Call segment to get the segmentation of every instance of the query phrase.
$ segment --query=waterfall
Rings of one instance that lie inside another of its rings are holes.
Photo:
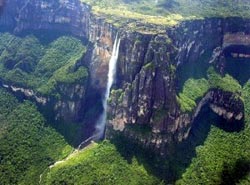
[[[115,76],[116,72],[116,65],[118,58],[120,42],[120,38],[119,40],[117,35],[116,35],[111,58],[109,62],[109,64],[108,79],[107,84],[104,97],[103,96],[102,102],[104,110],[103,111],[97,122],[96,128],[96,132],[90,137],[83,141],[78,147],[78,148],[72,151],[71,154],[69,154],[67,158],[63,160],[55,162],[54,164],[49,166],[49,170],[50,169],[59,164],[64,162],[70,158],[70,156],[87,146],[87,145],[91,143],[92,140],[96,140],[101,139],[104,135],[105,128],[107,115],[107,103],[110,93],[111,88],[114,81]],[[41,183],[43,175],[47,169],[40,175],[39,185]]]
[[[116,66],[118,58],[120,42],[120,40],[117,35],[116,35],[111,58],[109,62],[108,80],[107,83],[105,94],[102,100],[103,107],[104,109],[100,117],[97,122],[96,127],[96,131],[97,139],[99,139],[103,137],[104,135],[105,128],[107,116],[107,103],[110,93],[111,88],[114,81],[115,76],[116,72]]]

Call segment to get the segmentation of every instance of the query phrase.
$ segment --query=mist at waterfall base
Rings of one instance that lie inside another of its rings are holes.
[[[116,36],[114,44],[111,58],[109,62],[108,80],[107,83],[106,90],[104,96],[102,100],[103,107],[103,111],[98,120],[96,126],[96,131],[94,135],[95,137],[95,139],[100,139],[104,137],[105,128],[107,117],[107,103],[110,93],[111,88],[115,78],[116,70],[116,66],[118,58],[120,42],[120,39]]]

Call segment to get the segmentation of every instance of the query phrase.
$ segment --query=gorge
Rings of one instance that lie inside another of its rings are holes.
[[[249,129],[249,118],[250,38],[250,18],[242,16],[217,16],[189,18],[178,18],[159,24],[148,20],[131,18],[124,20],[125,12],[121,17],[110,14],[108,7],[105,14],[90,2],[75,0],[28,0],[6,0],[5,8],[0,18],[0,74],[1,87],[13,95],[21,102],[28,100],[36,104],[38,110],[56,131],[72,146],[79,149],[86,147],[79,155],[82,160],[97,155],[99,151],[112,152],[113,156],[117,156],[116,152],[136,167],[135,157],[144,168],[145,181],[134,181],[134,184],[163,184],[174,183],[185,184],[202,183],[206,180],[207,184],[222,184],[228,181],[223,177],[234,176],[233,172],[239,170],[237,165],[240,160],[240,168],[246,168],[247,174],[234,179],[237,184],[241,179],[246,185],[249,181],[248,165],[250,160]],[[225,154],[234,145],[236,149],[231,155],[217,154],[224,157],[210,168],[204,171],[205,165],[199,166],[200,158],[215,161],[219,158],[205,157],[204,151],[212,145],[220,151],[218,142],[225,144]],[[60,176],[61,170],[71,170],[63,167],[66,163],[51,170],[44,168],[45,174],[42,184],[89,184],[82,179],[75,183],[64,177]],[[98,179],[96,184],[123,184],[112,176],[105,180]],[[90,140],[107,139],[109,149],[105,148],[105,144],[95,145]],[[180,1],[168,1],[168,6],[175,8]],[[74,165],[74,156],[66,160]],[[164,1],[152,1],[156,5]],[[120,162],[133,172],[128,165]],[[84,156],[85,149],[88,156]],[[228,169],[224,165],[231,165]],[[153,177],[160,179],[158,182]],[[209,174],[203,176],[203,172]],[[197,177],[196,181],[191,181]]]

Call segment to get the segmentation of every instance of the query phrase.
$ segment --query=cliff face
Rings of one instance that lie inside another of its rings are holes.
[[[82,6],[79,1],[67,1],[69,0],[61,1],[38,1],[34,0],[22,1],[10,1],[10,0],[6,2],[6,6],[2,16],[1,17],[0,25],[5,27],[10,28],[16,33],[21,32],[25,30],[42,30],[40,29],[54,30],[73,33],[80,36],[84,36],[88,35],[88,29],[78,29],[84,27],[87,23],[89,17],[90,12],[88,6]]]
[[[184,82],[190,78],[201,78],[205,77],[209,66],[213,66],[219,70],[221,74],[228,73],[225,69],[227,52],[226,49],[235,44],[228,39],[230,34],[232,38],[240,35],[238,40],[234,41],[237,45],[250,46],[244,39],[248,38],[249,20],[233,19],[211,19],[185,22],[174,28],[167,29],[166,35],[145,35],[141,38],[139,34],[136,36],[127,34],[122,41],[122,47],[119,58],[117,90],[113,90],[110,100],[110,106],[108,126],[110,131],[107,135],[121,134],[146,148],[154,148],[155,152],[164,155],[168,152],[168,148],[173,145],[182,141],[188,137],[193,122],[203,106],[208,105],[217,114],[229,122],[242,120],[244,116],[243,113],[244,108],[242,100],[234,97],[233,93],[215,89],[209,90],[205,96],[197,102],[196,109],[189,113],[182,112],[176,98],[178,92],[182,89]],[[134,125],[139,125],[140,128],[148,127],[151,129],[146,133],[141,129],[136,129]],[[129,39],[137,41],[129,43]],[[238,53],[245,51],[232,51]]]
[[[124,127],[124,124],[128,123],[147,124],[154,122],[154,130],[164,129],[164,123],[156,123],[153,119],[153,113],[157,111],[165,111],[165,113],[171,114],[175,110],[170,107],[177,107],[173,99],[175,99],[174,76],[174,67],[171,63],[170,54],[175,52],[174,48],[170,43],[166,44],[169,39],[166,35],[147,35],[141,36],[139,35],[135,36],[132,34],[127,34],[125,39],[121,47],[118,70],[118,81],[120,80],[120,88],[125,90],[112,91],[116,102],[112,102],[115,106],[115,108],[111,108],[112,112],[111,114],[118,114],[117,118],[112,122],[117,125],[117,129],[121,131]],[[125,50],[125,53],[121,52]]]
[[[197,102],[197,108],[190,113],[182,112],[176,98],[177,94],[182,88],[185,81],[190,78],[200,78],[204,77],[209,66],[214,65],[222,74],[226,72],[225,68],[227,64],[225,59],[228,53],[240,56],[247,55],[244,49],[236,52],[232,46],[236,44],[248,47],[249,43],[245,41],[249,35],[250,21],[235,18],[229,19],[209,19],[184,22],[175,27],[166,29],[166,33],[152,34],[134,32],[123,30],[119,30],[101,18],[90,14],[91,7],[76,0],[48,1],[44,0],[40,1],[34,0],[23,1],[17,0],[9,0],[0,20],[0,27],[11,30],[15,33],[20,33],[32,30],[46,30],[73,34],[74,35],[89,40],[88,51],[84,58],[77,63],[76,68],[83,65],[89,68],[90,78],[88,84],[74,84],[74,86],[63,86],[58,89],[65,95],[63,100],[51,103],[56,113],[56,119],[62,118],[66,120],[77,120],[88,107],[83,107],[88,99],[95,99],[95,94],[99,95],[99,102],[104,92],[106,84],[108,65],[116,33],[119,32],[121,41],[115,88],[112,92],[109,102],[108,128],[107,133],[108,137],[112,137],[116,134],[122,134],[143,146],[163,155],[167,153],[167,147],[179,142],[188,137],[192,124],[193,119],[198,115],[201,107],[208,104],[214,112],[228,120],[240,120],[244,117],[243,112],[244,107],[240,99],[231,98],[233,95],[223,91],[210,90],[203,99]],[[146,133],[133,127],[149,128]],[[236,40],[229,39],[239,34]]]

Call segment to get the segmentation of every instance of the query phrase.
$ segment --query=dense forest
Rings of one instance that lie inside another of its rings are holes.
[[[1,125],[0,140],[1,146],[0,151],[1,161],[0,165],[1,173],[0,178],[2,184],[35,184],[39,181],[40,175],[48,166],[56,161],[65,157],[72,151],[72,147],[67,144],[64,138],[46,123],[45,119],[38,111],[33,103],[26,101],[20,104],[17,99],[7,92],[1,89],[0,94],[0,106]]]

